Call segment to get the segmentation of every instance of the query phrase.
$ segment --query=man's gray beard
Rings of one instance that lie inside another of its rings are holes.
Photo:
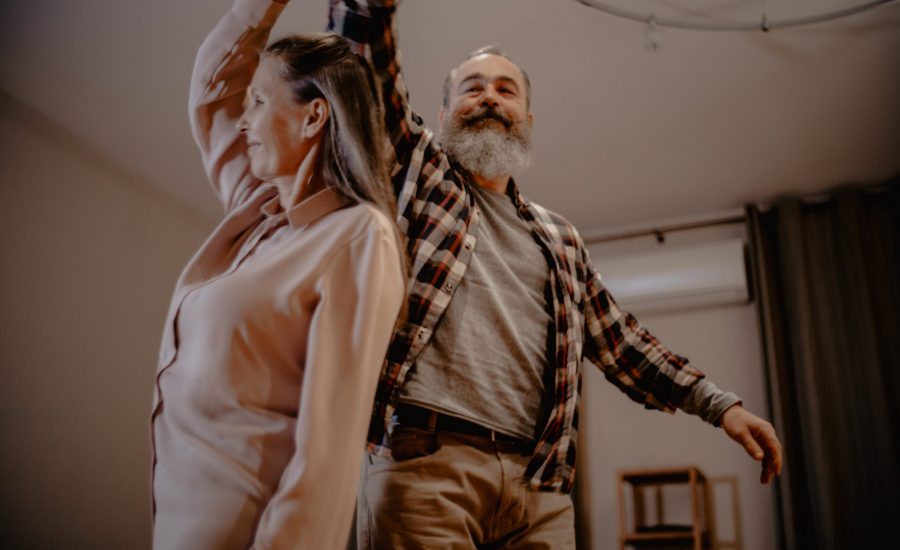
[[[532,159],[531,134],[529,125],[522,123],[514,124],[509,131],[505,131],[494,124],[481,125],[475,128],[464,127],[459,121],[454,121],[442,130],[440,137],[441,144],[448,156],[459,164],[471,174],[490,180],[494,180],[507,175],[514,176],[519,174],[530,166]]]

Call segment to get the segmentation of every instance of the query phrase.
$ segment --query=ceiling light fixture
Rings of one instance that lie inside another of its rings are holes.
[[[599,0],[575,0],[580,3],[608,14],[653,26],[665,27],[692,30],[715,31],[761,31],[766,32],[777,29],[813,24],[842,18],[864,12],[879,6],[895,2],[897,0],[872,0],[850,7],[802,17],[771,21],[767,18],[764,5],[761,0],[761,16],[759,21],[726,23],[707,22],[677,19],[657,16],[651,13],[641,13],[613,6]]]

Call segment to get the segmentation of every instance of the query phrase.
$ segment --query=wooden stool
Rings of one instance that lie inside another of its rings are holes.
[[[706,523],[705,477],[695,465],[677,468],[661,468],[640,470],[622,471],[618,473],[619,481],[618,486],[620,550],[625,550],[629,545],[636,548],[665,547],[689,547],[693,550],[701,550],[709,546],[709,532]],[[689,484],[692,523],[688,526],[665,525],[663,521],[662,498],[662,487],[671,484]],[[643,488],[652,487],[656,488],[657,525],[646,525]],[[626,528],[626,518],[629,514],[626,505],[626,485],[631,486],[632,520],[632,527],[630,531]]]

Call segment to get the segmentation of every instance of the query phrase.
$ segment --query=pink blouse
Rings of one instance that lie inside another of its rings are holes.
[[[339,548],[345,545],[352,518],[359,470],[376,384],[392,330],[405,293],[405,279],[391,221],[370,205],[349,205],[329,188],[284,211],[274,188],[251,177],[244,138],[236,129],[242,98],[281,5],[263,0],[239,0],[202,45],[196,61],[190,99],[192,125],[209,177],[225,208],[225,218],[185,268],[176,287],[163,335],[152,418],[153,449],[154,549],[294,548]]]

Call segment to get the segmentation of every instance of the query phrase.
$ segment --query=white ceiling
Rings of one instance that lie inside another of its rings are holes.
[[[662,48],[652,53],[645,46],[647,26],[618,19],[568,0],[406,0],[400,8],[400,44],[413,105],[434,124],[444,74],[470,51],[484,44],[498,44],[529,72],[533,83],[536,163],[519,184],[535,200],[566,215],[585,232],[734,209],[749,201],[766,201],[789,192],[813,194],[838,184],[876,182],[900,173],[900,2],[835,22],[767,33],[724,33],[663,29],[658,36]],[[208,189],[186,123],[186,94],[194,51],[231,2],[227,0],[0,0],[0,89],[59,124],[110,161],[210,218],[220,213]],[[610,0],[606,3],[669,16],[687,16],[677,5],[731,19],[755,19],[761,1]],[[285,12],[274,34],[322,30],[326,0],[294,0]],[[809,14],[824,7],[856,5],[862,0],[764,0],[769,20]]]

